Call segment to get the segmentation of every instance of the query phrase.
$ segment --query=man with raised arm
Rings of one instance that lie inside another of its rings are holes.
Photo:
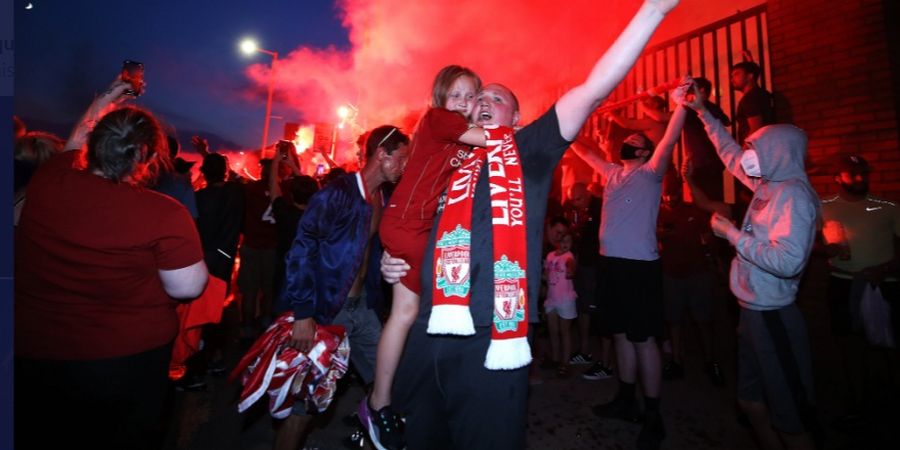
[[[527,336],[528,322],[537,322],[537,303],[541,264],[541,233],[553,170],[593,110],[602,102],[627,74],[663,17],[679,2],[675,0],[647,0],[617,40],[596,64],[584,83],[570,90],[536,121],[514,133],[510,129],[519,122],[518,102],[512,91],[499,84],[489,84],[480,91],[474,116],[478,126],[501,126],[491,132],[489,146],[483,153],[478,151],[457,170],[448,188],[447,199],[429,241],[422,272],[423,289],[419,315],[410,332],[394,385],[396,407],[407,414],[406,433],[408,448],[524,449],[530,351]],[[403,261],[384,256],[381,267],[387,281],[395,281],[405,273]],[[467,320],[450,321],[452,336],[427,334],[428,321],[444,323],[445,311]]]
[[[638,421],[640,417],[635,398],[635,386],[639,374],[644,396],[645,422],[638,438],[638,448],[657,448],[665,435],[663,423],[659,410],[661,375],[661,362],[657,338],[663,336],[662,267],[658,252],[656,229],[664,173],[669,167],[674,146],[679,138],[686,114],[685,106],[679,105],[673,114],[665,133],[656,147],[642,134],[634,134],[625,139],[621,149],[622,165],[609,162],[596,153],[586,150],[584,141],[576,141],[572,149],[605,179],[602,219],[599,232],[601,262],[599,267],[603,297],[600,314],[614,338],[618,365],[619,391],[611,402],[597,405],[592,409],[600,417]],[[672,95],[680,103],[692,81],[688,77]]]

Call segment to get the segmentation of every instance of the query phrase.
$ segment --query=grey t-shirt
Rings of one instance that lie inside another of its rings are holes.
[[[527,218],[526,223],[528,264],[527,273],[528,280],[529,322],[538,322],[538,293],[542,266],[541,247],[546,206],[554,169],[571,143],[562,137],[554,105],[537,120],[516,132],[515,137],[522,165]],[[493,318],[493,237],[492,233],[488,165],[484,164],[476,186],[472,216],[470,286],[470,310],[475,326],[490,326]],[[432,307],[433,263],[436,231],[438,227],[434,226],[431,231],[422,266],[422,293],[418,320],[427,322]],[[434,220],[440,220],[441,213]]]
[[[623,167],[617,164],[607,163],[600,172],[606,181],[603,200],[602,219],[599,231],[600,255],[635,260],[653,261],[659,258],[657,244],[656,227],[662,188],[662,178],[650,165],[646,163],[631,171],[626,173]]]

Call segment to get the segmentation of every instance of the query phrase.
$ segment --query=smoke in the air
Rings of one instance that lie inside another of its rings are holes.
[[[279,100],[297,111],[297,116],[307,123],[336,122],[335,111],[339,105],[349,103],[358,108],[357,124],[366,129],[385,123],[392,123],[409,129],[428,104],[433,78],[440,68],[449,64],[460,64],[475,70],[485,82],[500,82],[511,88],[520,99],[524,122],[532,121],[563,92],[583,80],[596,61],[627,23],[640,4],[640,0],[530,0],[522,3],[503,0],[414,1],[406,0],[339,0],[338,9],[350,37],[351,50],[322,49],[299,46],[279,59],[275,81]],[[248,67],[247,75],[262,91],[268,83],[268,63]]]

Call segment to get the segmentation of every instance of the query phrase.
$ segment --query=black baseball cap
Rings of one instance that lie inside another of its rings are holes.
[[[867,173],[871,171],[871,167],[868,163],[862,156],[854,154],[844,154],[838,156],[835,161],[835,173],[839,174],[842,173],[855,173],[860,172]]]

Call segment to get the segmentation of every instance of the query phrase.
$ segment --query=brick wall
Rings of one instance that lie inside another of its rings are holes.
[[[776,97],[779,121],[791,121],[809,134],[809,164],[811,179],[817,190],[824,195],[837,192],[827,164],[834,154],[853,152],[862,155],[876,168],[871,177],[872,194],[900,202],[900,137],[898,133],[898,65],[894,33],[886,28],[886,22],[897,28],[896,9],[888,3],[897,0],[768,0],[768,27],[773,89]]]

